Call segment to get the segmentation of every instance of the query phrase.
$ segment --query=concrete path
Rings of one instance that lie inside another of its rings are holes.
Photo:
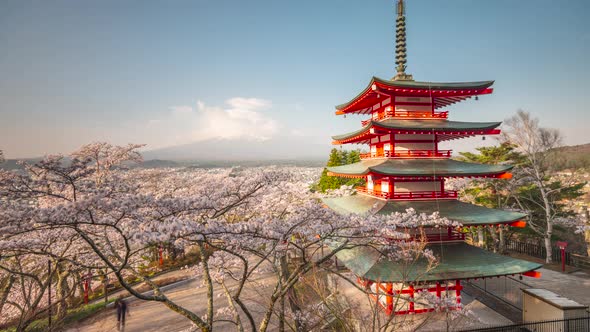
[[[128,332],[143,331],[149,332],[164,331],[171,332],[187,330],[191,325],[188,320],[159,303],[135,300],[129,302],[130,311],[124,331]],[[166,295],[179,304],[186,307],[201,316],[205,314],[206,306],[205,302],[206,298],[205,289],[200,286],[201,280],[191,280],[186,282],[182,282],[165,291]],[[463,298],[463,302],[467,309],[473,312],[474,316],[479,317],[479,321],[463,318],[453,320],[453,326],[468,327],[502,323],[510,323],[510,321],[498,314],[481,303],[465,294]],[[268,297],[271,290],[269,286],[274,284],[275,278],[273,274],[261,277],[247,286],[244,295],[248,306],[252,308],[256,321],[260,322],[265,306],[264,300]],[[67,329],[68,332],[86,332],[113,331],[117,330],[115,311],[111,309],[102,312],[89,319]],[[409,326],[420,325],[420,331],[437,331],[446,326],[448,320],[444,314],[427,314],[401,317],[399,324],[408,326],[408,331],[414,330]],[[360,310],[369,312],[369,307],[366,294],[351,286],[346,286],[346,283],[339,283],[338,289],[341,296],[358,305]],[[235,325],[225,324],[216,324],[215,331],[235,331]],[[226,305],[224,298],[216,298],[216,308],[222,307]],[[276,322],[272,323],[270,331],[276,331]]]
[[[188,320],[167,308],[161,303],[141,301],[137,300],[130,303],[130,313],[125,330],[129,332],[142,331],[148,332],[165,331],[173,332],[187,330],[191,325]],[[586,305],[590,305],[590,276],[583,273],[565,274],[541,268],[542,275],[541,279],[525,278],[523,281],[535,288],[544,288]],[[206,307],[205,303],[206,297],[204,288],[199,287],[201,280],[190,280],[171,287],[164,292],[173,300],[202,316],[205,314]],[[473,316],[478,317],[479,321],[463,319],[454,322],[455,328],[459,327],[463,328],[487,325],[510,324],[509,320],[467,295],[463,293],[463,302],[467,309],[473,311]],[[274,284],[274,275],[260,276],[260,278],[247,286],[245,296],[247,304],[254,309],[255,320],[259,322],[264,310],[264,299],[268,297],[270,290],[268,286]],[[73,332],[78,331],[82,332],[117,331],[115,313],[112,309],[100,313],[90,319],[71,327],[67,331]],[[368,306],[364,294],[355,288],[341,283],[339,289],[340,293],[350,299],[356,299],[361,307]],[[421,327],[419,331],[438,331],[446,325],[446,318],[441,314],[430,314],[428,323]],[[216,325],[216,331],[235,331],[235,326],[228,323]],[[225,307],[226,303],[223,298],[216,298],[216,308]],[[276,324],[268,330],[276,330]]]
[[[162,273],[150,279],[155,282],[165,279],[171,278],[178,279],[178,281],[190,278],[192,272],[188,269],[179,269],[171,271]],[[124,289],[120,289],[116,291],[108,294],[108,299],[113,299],[122,296],[128,296],[129,292]],[[103,302],[105,297],[99,297],[101,298],[96,298],[89,302],[90,304]],[[132,287],[135,289],[141,287],[144,283],[140,283]]]
[[[183,331],[191,327],[191,321],[171,310],[161,303],[148,301],[134,300],[129,302],[129,314],[124,331],[131,332],[157,332],[164,331],[168,332]],[[164,292],[170,299],[196,313],[200,316],[204,316],[206,312],[206,288],[201,287],[201,280],[193,279],[187,282],[180,282],[178,287],[172,287]],[[265,275],[248,284],[244,294],[245,303],[252,309],[256,321],[260,321],[264,310],[263,299],[268,298],[267,292],[271,291],[268,286],[274,283],[274,275]],[[116,313],[114,309],[108,309],[82,322],[68,328],[67,332],[90,332],[117,331]],[[216,331],[235,331],[235,326],[227,323],[216,323]],[[215,299],[215,310],[228,305],[223,296]],[[217,285],[216,292],[221,291]]]
[[[523,281],[535,288],[543,288],[582,304],[590,306],[590,275],[584,272],[576,272],[571,274],[558,272],[543,268],[539,270],[542,275],[539,279],[525,277]]]

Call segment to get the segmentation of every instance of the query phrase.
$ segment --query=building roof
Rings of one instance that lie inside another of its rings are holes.
[[[559,308],[563,310],[582,309],[586,309],[589,307],[569,299],[545,289],[533,288],[527,289],[522,289],[523,292],[528,294],[542,301],[551,305],[551,306]]]
[[[324,198],[323,203],[336,212],[342,214],[364,214],[370,212],[380,214],[390,214],[396,212],[404,213],[407,209],[412,208],[418,213],[424,213],[429,215],[437,211],[440,216],[460,223],[466,226],[471,226],[501,224],[508,224],[525,218],[526,214],[515,212],[488,208],[455,200],[450,200],[408,201],[388,201],[365,195],[354,195],[344,197]]]
[[[482,249],[461,242],[459,243],[432,243],[427,246],[439,260],[434,268],[427,271],[428,263],[425,258],[421,258],[411,264],[405,264],[384,259],[376,249],[366,246],[360,246],[342,250],[335,254],[340,261],[358,276],[368,280],[384,282],[426,282],[463,279],[468,279],[525,273],[539,268],[543,265],[492,253]]]
[[[395,176],[435,176],[446,177],[455,176],[459,177],[468,176],[474,176],[497,175],[505,173],[514,167],[510,165],[492,165],[463,162],[449,159],[368,159],[352,164],[340,166],[328,167],[328,171],[335,175],[350,176],[362,176],[372,174]]]
[[[495,82],[492,80],[488,81],[466,82],[424,82],[409,80],[389,80],[373,77],[366,88],[358,95],[348,102],[340,105],[336,106],[337,114],[341,114],[354,112],[365,113],[370,113],[369,108],[379,101],[380,94],[377,90],[382,89],[384,94],[406,96],[411,95],[432,97],[436,108],[441,108],[466,99],[476,95],[487,94],[493,92],[488,88]]]
[[[436,133],[458,131],[476,131],[478,132],[493,129],[499,126],[502,122],[470,122],[450,121],[442,119],[427,119],[413,120],[388,118],[380,121],[371,121],[362,128],[356,131],[345,134],[333,136],[331,137],[336,141],[346,140],[357,137],[361,135],[369,132],[372,127],[390,130],[409,131],[427,131],[431,133]]]
[[[494,80],[481,81],[467,82],[428,82],[424,81],[402,80],[394,80],[382,79],[377,77],[373,77],[371,82],[376,82],[380,83],[389,87],[398,88],[411,88],[420,89],[443,90],[454,90],[477,89],[484,89],[489,87],[494,84]]]

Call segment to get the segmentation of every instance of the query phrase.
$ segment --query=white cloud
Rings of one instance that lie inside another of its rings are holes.
[[[256,98],[231,98],[226,103],[232,108],[224,108],[209,106],[199,101],[197,104],[197,114],[201,122],[199,130],[194,133],[193,140],[203,140],[213,138],[235,139],[240,138],[259,140],[268,140],[278,132],[278,123],[259,111],[271,107],[272,103],[270,101]]]
[[[227,104],[236,109],[251,110],[261,110],[266,109],[271,107],[272,105],[271,101],[257,98],[243,98],[238,97],[227,100]]]
[[[272,101],[256,98],[231,98],[226,101],[224,106],[210,106],[201,101],[197,102],[195,107],[184,105],[170,107],[168,112],[161,118],[150,119],[145,125],[146,140],[152,148],[183,144],[212,139],[269,140],[279,132],[279,123],[262,112],[272,107]]]

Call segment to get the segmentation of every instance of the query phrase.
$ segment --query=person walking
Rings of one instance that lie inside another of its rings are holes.
[[[122,299],[117,299],[115,302],[115,307],[117,311],[117,326],[119,330],[122,328],[124,329],[126,316],[129,312],[127,303]]]

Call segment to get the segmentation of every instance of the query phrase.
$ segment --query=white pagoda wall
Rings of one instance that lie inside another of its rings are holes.
[[[434,150],[436,146],[434,139],[434,135],[428,134],[395,134],[394,137],[395,146],[395,150],[405,151],[406,150]],[[403,140],[424,141],[422,142],[396,142],[399,140]]]
[[[430,142],[428,143],[396,143],[395,145],[395,149],[396,151],[417,150],[434,150],[435,146],[434,142]]]
[[[422,112],[431,112],[433,108],[429,105],[396,105],[395,107],[395,111],[406,111],[411,112],[415,111]]]
[[[394,184],[394,192],[397,193],[407,192],[426,191],[433,191],[440,192],[440,181],[434,181],[412,182],[403,182],[395,181]]]
[[[430,141],[434,141],[434,135],[430,134],[395,134],[394,137],[395,140],[417,140]]]
[[[422,112],[431,112],[432,110],[431,99],[428,97],[395,97],[394,106],[395,104],[395,111]],[[400,105],[397,103],[428,103],[428,105]]]

